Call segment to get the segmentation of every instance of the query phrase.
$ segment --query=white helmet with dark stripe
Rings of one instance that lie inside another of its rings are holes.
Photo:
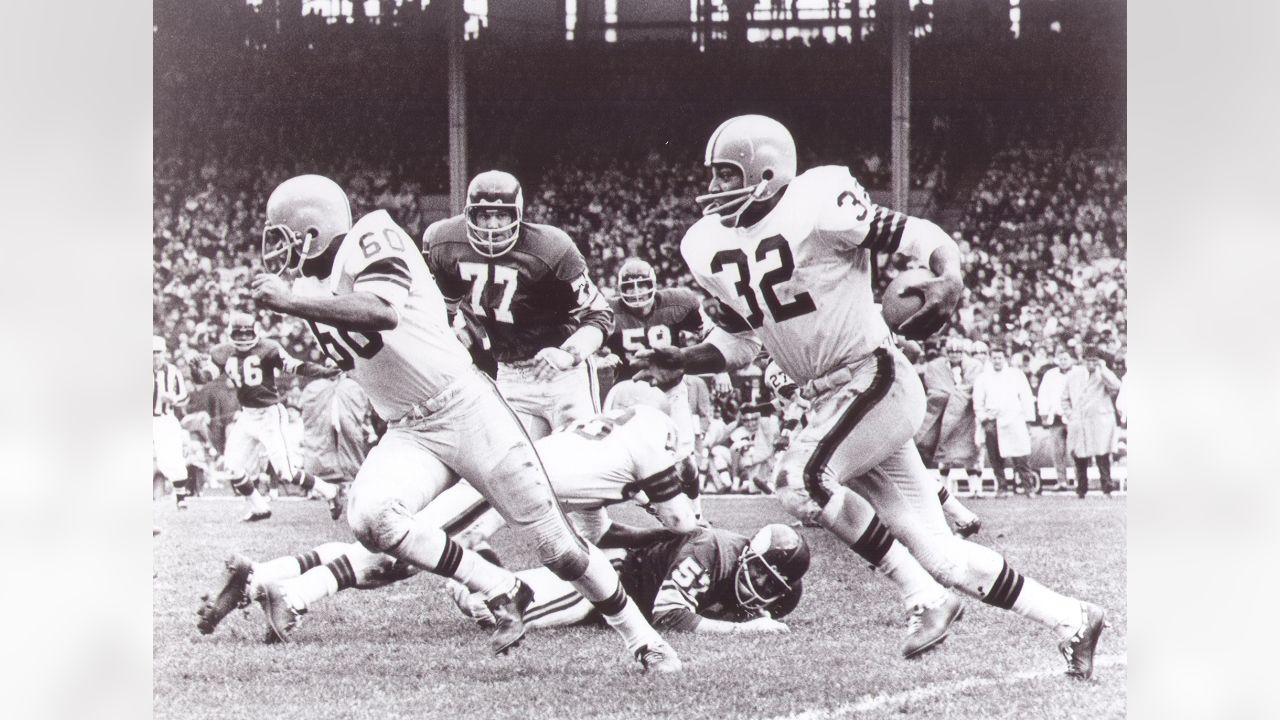
[[[704,164],[713,170],[716,165],[727,164],[735,166],[741,171],[743,184],[740,188],[698,196],[695,201],[703,206],[703,215],[717,215],[725,226],[734,227],[743,213],[752,203],[772,198],[795,178],[797,167],[797,155],[794,140],[786,127],[774,119],[761,115],[742,115],[730,119],[721,124],[712,135],[706,147]]]
[[[301,175],[286,180],[273,191],[267,202],[267,221],[262,238],[262,260],[266,270],[277,274],[300,267],[303,261],[323,254],[335,239],[349,231],[353,223],[349,200],[342,188],[329,178],[318,175]]]

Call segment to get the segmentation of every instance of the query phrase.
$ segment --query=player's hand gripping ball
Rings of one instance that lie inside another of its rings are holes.
[[[896,276],[886,289],[881,300],[882,314],[886,322],[895,333],[912,340],[922,340],[937,332],[946,324],[955,308],[964,287],[953,278],[937,276],[927,269],[915,268],[904,271]]]

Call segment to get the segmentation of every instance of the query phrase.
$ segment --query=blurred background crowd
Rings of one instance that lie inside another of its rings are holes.
[[[350,193],[354,215],[384,208],[415,237],[447,212],[446,60],[433,4],[383,2],[377,19],[357,11],[337,23],[315,13],[282,24],[263,2],[201,0],[156,3],[153,260],[154,332],[167,340],[170,357],[213,411],[203,456],[214,464],[226,423],[235,415],[234,394],[193,374],[197,358],[222,339],[231,310],[252,310],[245,283],[257,271],[265,200],[276,183],[303,171],[329,175]],[[1083,369],[1087,354],[1123,379],[1127,339],[1124,49],[1114,27],[1067,2],[1050,3],[1059,16],[1026,0],[1017,36],[998,21],[977,27],[948,20],[938,2],[919,15],[912,53],[911,213],[930,218],[952,234],[963,253],[966,293],[951,328],[911,349],[928,386],[928,364],[958,356],[990,370],[993,351],[1026,378],[1034,398],[1062,352]],[[516,48],[479,28],[466,44],[470,174],[493,167],[513,171],[525,186],[526,219],[561,226],[579,245],[599,286],[612,293],[621,261],[636,255],[653,263],[662,286],[696,288],[679,260],[678,242],[700,213],[692,198],[707,186],[702,144],[720,120],[743,111],[770,114],[791,128],[801,152],[800,170],[822,164],[844,164],[878,198],[889,188],[888,45],[870,22],[849,35],[746,43],[710,35],[704,43],[578,41]],[[756,491],[750,467],[773,458],[782,431],[762,362],[722,383],[709,380],[710,418],[723,426],[729,477],[708,470],[708,490]],[[1026,413],[1032,437],[1032,463],[1046,479],[1076,471],[1051,457],[1054,422],[1040,407]],[[322,360],[300,323],[256,312],[263,330],[300,359]],[[300,382],[286,376],[292,407],[299,410]],[[904,265],[883,259],[882,286]],[[981,420],[974,423],[974,442],[985,450]],[[990,469],[993,459],[980,451],[975,466]]]

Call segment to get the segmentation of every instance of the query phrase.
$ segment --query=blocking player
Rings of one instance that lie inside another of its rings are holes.
[[[190,493],[189,474],[183,451],[185,433],[175,414],[175,408],[184,406],[189,398],[186,382],[177,368],[168,361],[166,340],[160,336],[153,336],[153,457],[156,471],[169,480],[173,486],[178,509],[186,509],[186,500]]]
[[[774,119],[748,114],[721,123],[708,142],[704,161],[711,172],[708,194],[698,197],[705,216],[686,232],[680,251],[696,280],[719,301],[714,319],[719,325],[702,344],[683,349],[655,349],[652,362],[702,374],[746,365],[763,345],[780,367],[800,384],[812,404],[809,425],[795,436],[788,454],[803,459],[801,475],[811,498],[834,516],[843,498],[829,489],[832,482],[849,487],[868,500],[884,525],[939,582],[1045,625],[1059,636],[1069,676],[1090,678],[1095,648],[1106,619],[1103,608],[1060,594],[1015,571],[997,552],[952,535],[939,503],[936,488],[912,440],[924,413],[924,392],[913,367],[889,338],[889,329],[873,304],[869,270],[873,253],[900,253],[926,265],[934,275],[902,290],[922,296],[924,304],[896,330],[909,339],[924,338],[945,326],[963,291],[958,250],[951,238],[933,223],[875,205],[845,167],[825,166],[796,175],[796,149],[789,131]]]
[[[472,178],[463,214],[435,222],[425,230],[422,246],[427,263],[448,305],[450,324],[458,308],[485,329],[497,366],[497,387],[534,439],[599,412],[598,383],[592,357],[614,325],[609,304],[588,276],[586,262],[567,234],[555,227],[523,221],[523,190],[514,176],[502,171],[486,171]]]
[[[805,540],[787,525],[769,524],[750,537],[717,528],[701,529],[695,534],[627,551],[619,570],[625,586],[658,628],[709,634],[749,634],[789,632],[788,626],[778,620],[795,609],[802,595],[802,578],[809,566],[809,549]],[[516,573],[536,591],[537,599],[528,611],[529,627],[558,627],[581,623],[594,617],[593,609],[575,590],[539,568]],[[462,613],[485,627],[493,623],[481,601],[453,583],[454,599]]]
[[[690,333],[702,338],[703,322],[698,295],[685,288],[658,288],[656,273],[650,263],[638,258],[628,258],[621,266],[618,273],[619,297],[608,299],[614,314],[614,329],[604,343],[611,351],[610,359],[617,364],[617,382],[625,382],[642,369],[635,365],[636,358],[655,347],[681,346],[681,336]],[[667,394],[670,414],[679,430],[680,450],[682,454],[700,456],[705,429],[695,418],[683,372],[650,372],[641,375]],[[698,513],[701,518],[700,498],[694,498]]]
[[[594,603],[647,671],[676,672],[682,668],[676,653],[645,620],[602,553],[575,535],[555,501],[548,478],[526,432],[487,376],[478,370],[446,322],[445,304],[418,248],[384,211],[374,211],[353,224],[347,195],[335,182],[319,175],[303,175],[286,180],[269,196],[262,257],[267,268],[297,268],[302,276],[295,293],[277,274],[261,273],[251,282],[255,300],[261,307],[304,319],[327,355],[363,387],[375,411],[388,422],[388,429],[365,459],[352,485],[347,509],[348,523],[362,546],[459,582],[484,596],[497,621],[490,647],[503,654],[524,637],[523,611],[533,596],[511,573],[451,541],[441,529],[416,525],[412,516],[463,474],[536,550],[540,561]]]
[[[246,498],[251,510],[242,520],[250,522],[271,518],[271,510],[254,482],[262,470],[261,459],[263,455],[280,478],[307,491],[315,490],[331,501],[336,495],[337,489],[306,472],[290,456],[286,434],[288,414],[277,386],[278,375],[283,371],[305,377],[331,377],[339,373],[337,369],[293,358],[275,340],[260,337],[254,318],[246,312],[233,312],[230,317],[227,340],[211,349],[204,367],[209,379],[225,374],[234,385],[241,408],[228,430],[223,465],[233,474],[228,480],[233,490]]]
[[[585,539],[600,546],[617,548],[645,546],[698,530],[688,494],[688,476],[681,474],[687,466],[675,452],[675,427],[659,408],[664,399],[658,390],[645,387],[651,395],[637,393],[618,403],[618,408],[552,434],[534,443],[562,508],[572,512]],[[358,544],[326,543],[308,552],[257,563],[239,555],[229,560],[223,587],[215,599],[205,598],[198,625],[203,633],[211,632],[225,615],[251,598],[262,601],[275,636],[285,637],[299,617],[324,598],[351,587],[369,589],[408,577],[417,571],[387,555],[372,553]],[[414,523],[431,528],[441,528],[464,547],[476,547],[504,525],[502,518],[472,485],[459,481],[414,516]],[[632,499],[647,504],[664,527],[638,528],[611,522],[603,508]]]

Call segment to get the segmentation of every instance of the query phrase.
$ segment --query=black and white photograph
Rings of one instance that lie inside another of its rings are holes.
[[[1121,718],[1129,716],[1129,448],[1130,374],[1128,7],[1122,0],[156,0],[151,5],[152,710],[156,718],[536,718],[540,719]],[[1134,492],[1159,479],[1137,471]]]

